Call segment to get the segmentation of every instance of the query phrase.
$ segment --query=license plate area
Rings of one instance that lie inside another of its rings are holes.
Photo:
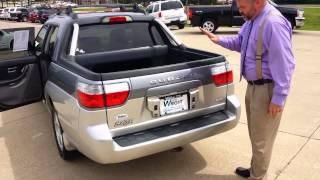
[[[164,116],[166,115],[173,114],[189,110],[189,107],[188,94],[186,93],[182,94],[179,94],[167,96],[160,98],[160,116]]]

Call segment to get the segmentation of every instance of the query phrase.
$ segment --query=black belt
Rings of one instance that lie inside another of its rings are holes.
[[[248,84],[253,85],[262,85],[266,84],[273,83],[273,80],[269,79],[258,79],[260,80],[248,81]]]

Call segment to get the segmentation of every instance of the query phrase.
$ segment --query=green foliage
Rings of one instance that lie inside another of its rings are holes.
[[[273,0],[277,3],[282,4],[320,4],[320,0]]]
[[[306,30],[320,30],[320,8],[304,8],[304,14],[305,18],[306,18],[304,27],[301,29]]]

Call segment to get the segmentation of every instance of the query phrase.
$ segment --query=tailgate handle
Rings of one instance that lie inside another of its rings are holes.
[[[197,88],[201,86],[202,85],[201,81],[197,80],[192,80],[194,81],[190,81],[178,83],[161,86],[157,87],[151,88],[147,91],[147,96],[149,97],[162,95],[169,94],[175,92],[188,91],[188,90]]]

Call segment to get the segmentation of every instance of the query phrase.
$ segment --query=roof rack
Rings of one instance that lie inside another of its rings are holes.
[[[82,5],[75,7],[68,6],[64,9],[60,9],[58,13],[56,14],[60,15],[64,14],[70,16],[74,19],[78,18],[77,17],[77,14],[85,13],[100,12],[133,12],[146,14],[146,12],[137,4],[98,4],[100,5],[96,5],[88,6]],[[105,8],[104,10],[100,11],[92,11],[88,10],[91,8]],[[81,8],[86,9],[85,11],[82,11]]]

